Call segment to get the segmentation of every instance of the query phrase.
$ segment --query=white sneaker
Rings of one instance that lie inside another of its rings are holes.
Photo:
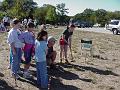
[[[17,73],[17,75],[12,74],[12,78],[17,79],[21,78],[20,77]]]
[[[8,69],[11,69],[11,66],[9,64]]]
[[[20,74],[23,74],[23,71],[20,70],[16,73]]]

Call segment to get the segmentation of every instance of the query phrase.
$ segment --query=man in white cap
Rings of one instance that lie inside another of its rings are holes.
[[[55,63],[56,55],[57,55],[56,51],[53,50],[53,47],[56,41],[57,40],[53,37],[51,36],[49,37],[48,38],[48,53],[46,57],[47,59],[48,64],[49,64],[51,69],[54,69],[55,67]]]

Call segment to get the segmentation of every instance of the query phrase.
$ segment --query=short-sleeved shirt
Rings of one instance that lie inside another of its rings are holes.
[[[35,43],[35,58],[36,62],[41,62],[46,61],[46,55],[47,45],[46,41],[40,41],[36,40]]]
[[[64,36],[65,34],[65,40],[68,41],[68,39],[72,34],[73,36],[73,32],[69,32],[69,30],[67,28],[63,33]]]
[[[3,20],[3,22],[8,22],[9,18],[8,17],[4,17]]]
[[[14,43],[15,47],[18,48],[22,48],[23,47],[23,43],[19,40],[20,33],[21,34],[19,30],[15,30],[12,28],[8,33],[7,43],[8,42],[10,44]]]
[[[29,44],[33,44],[34,46],[35,42],[35,38],[32,32],[27,31],[23,32],[20,36],[20,40],[24,43]]]
[[[27,24],[27,19],[24,19],[24,24]]]

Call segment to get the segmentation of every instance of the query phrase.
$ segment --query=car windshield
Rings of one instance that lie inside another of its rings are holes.
[[[114,21],[110,22],[110,24],[114,25],[118,25],[119,21]]]

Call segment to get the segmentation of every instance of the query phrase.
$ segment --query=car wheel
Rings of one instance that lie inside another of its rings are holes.
[[[118,30],[117,29],[113,29],[113,34],[118,35]]]

